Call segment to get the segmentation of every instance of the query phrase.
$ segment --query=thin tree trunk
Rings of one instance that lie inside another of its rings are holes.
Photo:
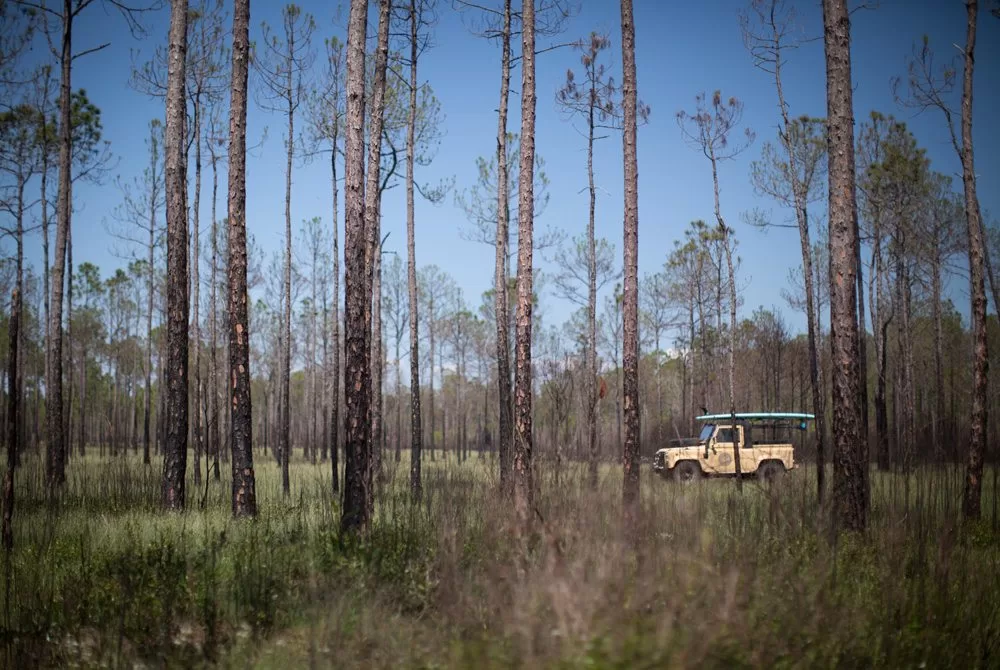
[[[709,156],[711,160],[714,192],[714,204],[715,216],[722,235],[722,240],[727,268],[727,286],[729,294],[730,320],[730,327],[728,347],[728,377],[730,413],[733,436],[734,461],[736,488],[738,492],[742,492],[742,478],[739,433],[737,429],[735,390],[735,355],[737,319],[737,302],[736,287],[730,235],[731,231],[724,221],[721,212],[719,192],[719,184],[716,157],[713,146],[708,144]]]
[[[623,356],[624,378],[623,386],[626,433],[623,457],[623,499],[626,528],[634,537],[640,509],[640,437],[638,307],[638,176],[637,153],[637,90],[635,52],[635,27],[633,17],[632,0],[622,0],[621,5],[623,83],[622,87],[623,109],[624,206],[625,210],[624,221]]]
[[[522,9],[522,90],[519,181],[516,350],[514,404],[513,490],[515,511],[523,531],[530,522],[530,512],[533,506],[532,347],[533,249],[533,191],[535,148],[535,119],[536,105],[535,82],[535,0],[526,0]]]
[[[598,479],[598,459],[596,407],[598,398],[596,384],[597,372],[597,337],[596,320],[597,298],[597,266],[595,229],[596,207],[596,190],[594,178],[593,159],[595,124],[595,106],[598,101],[598,92],[596,88],[596,75],[590,76],[591,88],[588,100],[588,131],[587,162],[589,197],[589,213],[587,229],[588,261],[587,342],[586,385],[585,383],[588,450],[588,477],[591,488],[596,490]],[[595,68],[594,60],[591,60],[587,68]]]
[[[987,399],[989,362],[987,349],[986,298],[984,275],[984,255],[985,243],[976,186],[972,137],[973,74],[978,6],[977,0],[966,0],[967,16],[967,36],[964,58],[962,109],[962,166],[966,216],[968,233],[973,332],[973,377],[971,427],[963,505],[964,516],[968,519],[979,519],[981,515],[981,494],[988,408]]]
[[[214,477],[216,481],[222,480],[219,465],[220,439],[221,435],[220,424],[218,377],[218,306],[217,302],[218,272],[218,225],[216,209],[217,202],[218,180],[217,159],[213,150],[212,159],[212,168],[213,178],[211,215],[212,219],[210,310],[210,340],[211,344],[210,369],[209,417],[208,422],[209,449],[211,453]]]
[[[339,498],[339,441],[340,369],[340,270],[338,236],[338,196],[336,160],[338,141],[339,122],[333,124],[331,162],[332,206],[333,216],[332,237],[333,313],[331,338],[332,342],[331,402],[330,415],[330,453],[332,478],[331,491]],[[334,108],[334,116],[337,112],[337,102],[335,97]],[[339,98],[338,88],[334,86],[335,94]]]
[[[72,29],[74,14],[73,0],[64,0],[62,20],[63,28],[60,61],[61,67],[59,125],[59,178],[56,213],[57,224],[55,256],[52,272],[52,294],[49,317],[48,361],[46,379],[47,456],[46,461],[46,478],[50,491],[62,486],[65,481],[65,463],[66,459],[63,417],[62,378],[63,334],[62,330],[63,296],[65,281],[67,239],[70,227],[72,186],[71,171],[72,153],[71,108]]]
[[[234,517],[254,517],[257,513],[252,444],[252,409],[250,387],[249,350],[246,221],[246,138],[250,0],[234,0],[231,98],[230,111],[228,197],[228,281],[230,408],[232,487],[232,511]]]
[[[152,183],[149,205],[150,209],[149,236],[147,255],[148,272],[147,293],[145,369],[145,381],[143,435],[143,463],[148,466],[151,462],[150,457],[150,437],[152,356],[152,324],[154,303],[155,251],[155,237],[156,217],[159,183],[156,171],[158,157],[155,136],[152,137],[151,166]],[[85,399],[86,359],[85,352],[82,363],[84,370],[81,374],[81,397]],[[82,447],[84,436],[82,416],[80,436]]]
[[[7,444],[7,465],[3,482],[2,541],[6,556],[7,572],[5,582],[5,603],[8,609],[5,621],[10,622],[11,581],[13,541],[12,526],[15,500],[14,485],[20,443],[19,432],[19,422],[21,389],[17,373],[19,358],[20,323],[22,314],[20,289],[15,289],[12,293],[8,333],[7,406],[6,440]]]
[[[511,48],[512,31],[511,24],[512,17],[511,0],[504,0],[500,99],[498,113],[497,148],[497,221],[494,300],[496,327],[498,394],[499,412],[498,443],[501,493],[509,496],[513,490],[511,475],[512,469],[513,431],[509,331],[508,263],[509,229],[509,196],[507,150],[507,121],[510,80]]]
[[[191,338],[194,349],[193,356],[194,370],[193,397],[191,406],[194,411],[194,420],[191,424],[194,444],[194,485],[201,485],[201,460],[204,450],[202,418],[201,338],[200,329],[200,204],[201,182],[201,106],[200,95],[196,91],[193,102],[193,131],[195,154],[194,192],[192,218],[193,242],[191,268],[192,301]]]
[[[183,510],[185,506],[185,480],[188,428],[188,256],[186,182],[187,173],[184,146],[186,134],[186,96],[185,85],[186,31],[188,16],[188,0],[172,0],[169,40],[165,138],[167,215],[167,376],[167,441],[165,448],[162,488],[162,506],[168,510]]]
[[[410,477],[411,496],[418,501],[422,494],[422,475],[421,471],[422,439],[420,383],[419,330],[415,244],[415,206],[414,202],[415,166],[415,135],[417,100],[417,57],[418,53],[417,36],[417,0],[411,0],[410,13],[410,48],[409,103],[407,126],[407,144],[406,167],[407,174],[406,195],[407,219],[407,269],[409,324],[411,420]]]
[[[294,154],[294,83],[291,56],[294,52],[294,31],[289,31],[288,36],[287,91],[288,109],[287,113],[288,133],[287,138],[285,198],[285,256],[283,286],[284,304],[281,344],[282,367],[281,372],[281,411],[279,433],[279,450],[281,462],[282,495],[287,498],[290,494],[289,465],[291,446],[290,421],[290,379],[291,357],[291,317],[292,313],[291,294],[291,251],[292,247],[291,210],[291,187],[292,165]]]
[[[831,343],[834,444],[834,512],[838,527],[847,530],[863,530],[867,524],[869,497],[867,445],[861,440],[861,415],[859,404],[857,303],[855,258],[858,241],[854,221],[856,213],[853,115],[850,44],[850,21],[845,0],[824,0],[823,7],[826,61],[829,174],[829,222],[831,276]]]

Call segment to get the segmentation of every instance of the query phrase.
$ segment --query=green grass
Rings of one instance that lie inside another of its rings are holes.
[[[637,544],[627,544],[621,533],[620,469],[606,466],[597,492],[585,488],[585,469],[575,465],[558,474],[540,462],[534,532],[522,541],[496,491],[495,461],[473,455],[461,465],[452,458],[425,462],[425,498],[418,508],[407,502],[408,463],[394,464],[389,453],[372,531],[361,540],[339,534],[339,503],[331,494],[329,464],[292,463],[292,496],[281,498],[279,471],[269,459],[256,464],[260,518],[249,523],[230,520],[228,473],[197,491],[188,481],[188,513],[159,513],[159,464],[147,469],[131,456],[115,460],[90,457],[70,463],[66,488],[56,504],[45,499],[39,460],[27,454],[18,475],[10,598],[1,613],[6,667],[190,666],[259,667],[623,667],[996,667],[1000,660],[1000,540],[996,527],[991,472],[987,475],[983,522],[963,526],[960,521],[961,469],[924,469],[909,476],[873,473],[871,529],[863,536],[836,536],[822,520],[814,494],[814,470],[797,469],[774,491],[748,481],[741,497],[729,479],[682,488],[643,472],[643,513]]]

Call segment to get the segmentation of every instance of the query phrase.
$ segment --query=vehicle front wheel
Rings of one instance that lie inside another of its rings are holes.
[[[693,483],[700,479],[702,474],[700,466],[695,461],[680,461],[674,468],[673,473],[675,481],[679,483]]]
[[[767,461],[759,466],[757,473],[757,477],[762,483],[769,484],[774,484],[778,482],[785,473],[785,469],[782,463],[775,461]]]

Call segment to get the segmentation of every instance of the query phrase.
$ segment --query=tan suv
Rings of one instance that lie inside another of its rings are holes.
[[[734,476],[736,472],[734,436],[739,444],[740,471],[744,475],[754,475],[763,480],[769,481],[796,467],[792,440],[794,430],[804,433],[808,421],[815,417],[811,414],[787,413],[741,413],[735,415],[735,425],[730,414],[703,415],[696,418],[703,424],[696,444],[658,449],[654,458],[653,470],[663,477],[682,482],[697,480],[704,476]]]

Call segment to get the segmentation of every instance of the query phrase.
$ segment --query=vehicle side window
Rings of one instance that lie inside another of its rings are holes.
[[[716,437],[716,442],[720,443],[731,444],[733,441],[733,432],[732,428],[722,428],[717,432]]]

